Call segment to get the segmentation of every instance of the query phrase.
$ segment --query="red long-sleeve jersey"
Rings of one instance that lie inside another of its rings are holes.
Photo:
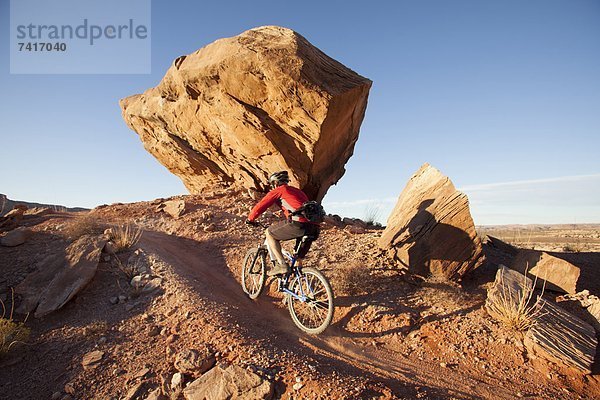
[[[290,186],[284,184],[270,191],[257,203],[251,211],[248,217],[248,221],[253,221],[272,205],[277,203],[284,212],[285,216],[289,218],[291,212],[296,210],[309,200],[306,194],[300,189]],[[305,218],[299,215],[292,218],[294,221],[305,222],[310,222]]]

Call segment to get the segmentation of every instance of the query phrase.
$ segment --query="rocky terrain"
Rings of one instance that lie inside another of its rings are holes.
[[[383,231],[356,220],[329,218],[306,263],[317,266],[331,279],[336,296],[335,323],[319,337],[303,335],[293,324],[274,287],[255,302],[246,298],[239,284],[240,265],[246,250],[257,243],[263,233],[242,223],[254,201],[245,191],[215,190],[204,194],[138,203],[101,206],[88,213],[56,212],[24,217],[20,224],[31,230],[31,235],[18,247],[0,247],[2,277],[0,292],[10,308],[10,288],[18,287],[42,267],[48,254],[60,253],[90,226],[101,236],[105,228],[133,222],[144,229],[137,245],[114,255],[102,253],[93,280],[60,309],[38,319],[30,315],[25,323],[32,331],[28,341],[14,346],[0,361],[0,398],[13,399],[49,398],[62,399],[105,398],[190,398],[201,386],[198,376],[216,387],[251,387],[258,398],[306,399],[445,398],[598,398],[600,391],[597,363],[588,374],[529,352],[525,345],[525,335],[496,322],[485,310],[486,289],[492,284],[499,263],[509,264],[513,256],[499,246],[483,245],[487,263],[465,275],[460,284],[434,278],[416,279],[394,266],[377,245]],[[571,263],[596,269],[600,258],[592,254],[571,254]],[[565,302],[571,312],[587,319],[578,306]],[[546,290],[545,297],[553,301],[558,295]],[[139,276],[143,284],[132,283],[131,274]],[[16,295],[15,304],[18,310],[24,295]],[[265,222],[278,217],[268,211]],[[16,314],[15,319],[23,321],[26,315]]]
[[[11,203],[0,215],[0,296],[4,312],[0,322],[0,399],[336,399],[457,398],[512,399],[516,398],[591,399],[600,397],[600,374],[597,351],[600,314],[600,252],[537,248],[535,244],[500,240],[490,228],[477,233],[465,195],[457,191],[449,178],[425,163],[407,183],[385,228],[329,214],[323,223],[321,236],[313,245],[304,264],[318,268],[330,279],[335,295],[335,316],[329,329],[314,337],[297,330],[272,282],[257,301],[250,300],[240,288],[240,272],[246,252],[263,241],[264,231],[243,224],[250,210],[267,187],[269,172],[288,170],[294,184],[318,201],[344,173],[344,165],[352,154],[365,111],[371,82],[321,52],[298,33],[278,26],[253,28],[233,38],[221,39],[189,55],[177,58],[157,87],[121,100],[124,121],[138,134],[145,148],[182,180],[193,195],[128,204],[101,205],[88,212]],[[281,218],[280,211],[266,211],[261,220],[269,224]]]

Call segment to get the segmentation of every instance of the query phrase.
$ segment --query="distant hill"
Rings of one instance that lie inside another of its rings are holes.
[[[73,211],[71,212],[84,211],[89,210],[89,209],[78,207],[69,208],[64,206],[58,205],[45,204],[30,202],[15,200],[8,199],[6,195],[0,193],[0,216],[2,216],[11,210],[12,210],[15,205],[21,204],[25,205],[29,208],[39,207],[43,207],[52,208],[63,211]]]

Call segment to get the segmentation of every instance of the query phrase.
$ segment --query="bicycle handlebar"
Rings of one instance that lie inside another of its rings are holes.
[[[268,227],[269,226],[260,222],[246,220],[245,223],[246,225],[257,228],[262,228],[267,229]]]

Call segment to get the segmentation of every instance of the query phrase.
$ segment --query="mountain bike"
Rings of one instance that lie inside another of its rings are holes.
[[[319,270],[311,267],[303,267],[301,261],[297,255],[299,250],[310,237],[304,236],[297,240],[293,255],[283,248],[283,254],[290,266],[290,272],[276,276],[278,291],[284,294],[284,305],[286,302],[293,322],[303,331],[310,334],[318,334],[323,332],[332,321],[334,312],[334,296],[329,282]],[[245,293],[252,299],[257,299],[264,289],[267,276],[267,263],[271,262],[273,267],[275,261],[270,259],[267,241],[248,251],[244,260],[241,273],[242,287]]]

